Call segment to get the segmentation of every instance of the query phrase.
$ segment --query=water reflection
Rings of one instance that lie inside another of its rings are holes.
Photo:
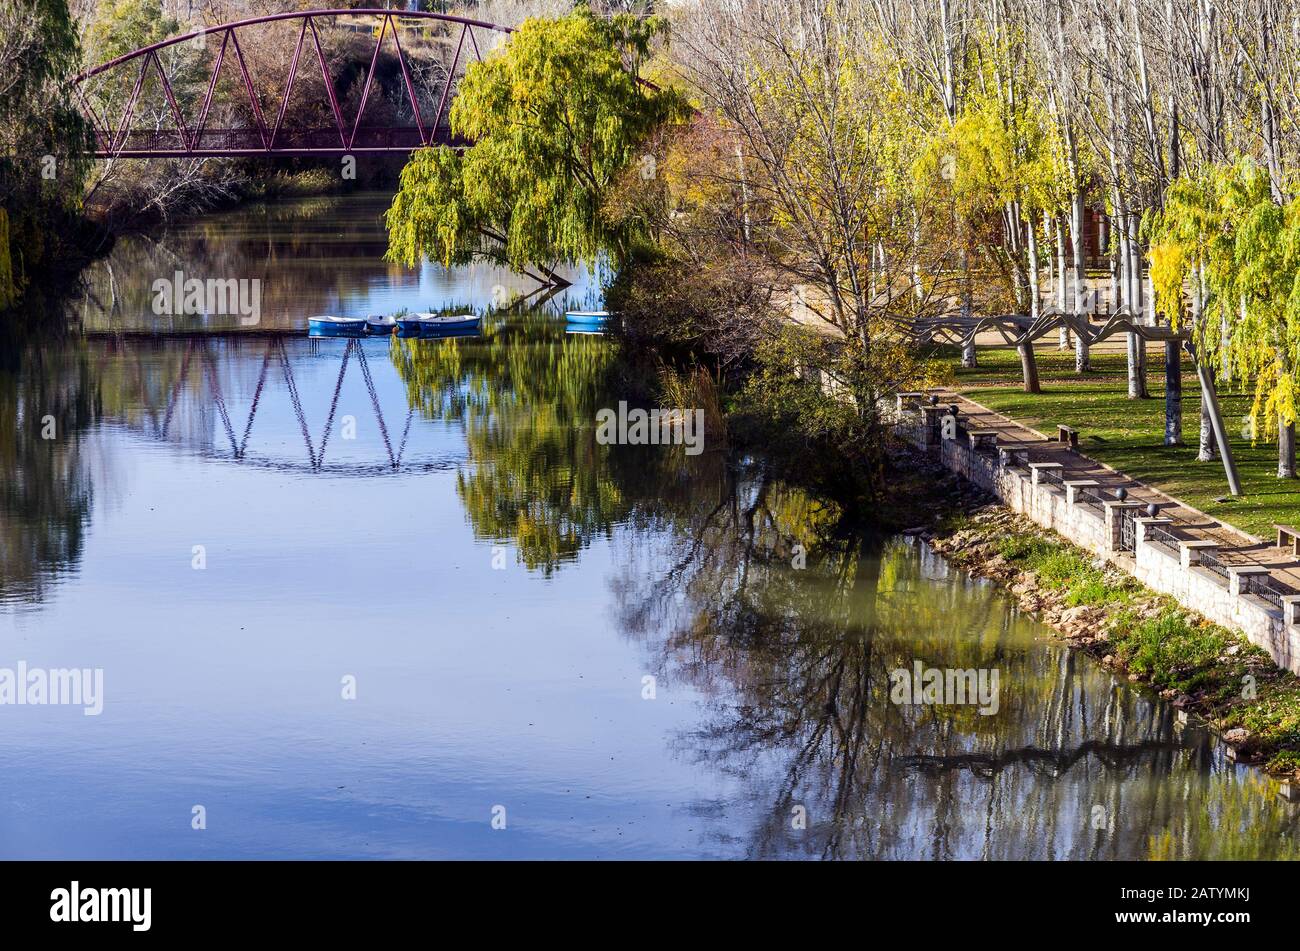
[[[376,854],[777,856],[819,858],[1071,858],[1295,856],[1296,813],[1264,778],[1230,763],[1206,731],[1178,727],[1171,709],[1061,648],[991,589],[958,576],[921,547],[860,532],[835,505],[769,476],[762,459],[597,444],[594,410],[617,399],[617,355],[603,338],[566,334],[562,321],[533,314],[464,340],[130,339],[34,347],[0,372],[0,518],[5,548],[0,607],[7,650],[35,642],[104,664],[140,710],[107,705],[100,739],[52,721],[9,732],[7,753],[39,761],[45,748],[73,763],[105,738],[115,749],[162,749],[173,768],[131,785],[102,777],[79,787],[33,771],[16,793],[29,809],[76,811],[96,855],[124,854],[104,837],[113,823],[135,824],[138,855],[197,854],[152,824],[164,798],[178,796],[192,757],[232,756],[249,728],[262,738],[257,757],[239,767],[250,796],[277,815],[322,794],[350,754],[325,737],[383,734],[390,800],[415,807],[431,788],[471,816],[480,805],[462,800],[492,774],[492,796],[533,802],[534,837],[488,843],[443,830],[456,847],[413,849],[405,818],[378,819],[368,798],[251,840],[211,835],[222,855],[297,854]],[[283,688],[314,670],[313,656],[334,658],[320,678],[337,681],[336,665],[382,683],[381,719],[351,726],[324,695],[309,718],[255,690],[243,708],[257,726],[235,726],[226,692],[210,692],[178,671],[230,665]],[[1000,710],[891,704],[888,674],[917,660],[934,667],[999,669]],[[160,653],[157,626],[197,595],[187,553],[194,537],[216,552],[221,595],[184,621],[188,637]],[[75,846],[37,839],[7,854],[65,854]],[[371,649],[355,632],[375,628],[400,641]],[[660,705],[638,699],[645,671],[657,677]],[[321,563],[347,582],[335,596],[321,586]],[[509,550],[519,563],[499,571],[487,548]],[[37,422],[54,416],[62,438],[42,441]],[[169,728],[202,722],[198,746]],[[596,738],[569,710],[608,725]],[[298,764],[287,788],[279,771],[286,756]],[[107,640],[98,636],[106,616],[121,619]],[[456,723],[454,733],[428,735],[433,724]],[[415,678],[391,680],[394,663]]]
[[[548,575],[564,562],[571,561],[597,537],[609,537],[614,525],[628,516],[629,504],[612,466],[610,447],[597,445],[593,422],[598,408],[607,405],[612,352],[605,340],[594,336],[566,336],[561,326],[541,315],[499,334],[485,345],[450,340],[434,346],[423,340],[397,340],[392,358],[412,402],[427,419],[458,420],[464,427],[468,464],[457,476],[457,491],[478,538],[514,543],[521,562]]]
[[[442,340],[309,340],[297,333],[144,338],[127,334],[28,346],[0,365],[0,664],[104,666],[107,701],[99,719],[50,708],[1,709],[0,756],[16,766],[0,811],[2,857],[488,857],[1109,858],[1296,857],[1297,813],[1260,774],[1233,765],[1207,731],[1178,725],[1170,708],[1065,650],[991,588],[956,574],[921,546],[864,532],[833,504],[772,476],[762,458],[597,443],[595,412],[622,399],[618,355],[603,337],[568,332],[562,317],[546,309],[487,322],[480,337]],[[318,207],[293,228],[225,232],[194,224],[211,252],[244,263],[261,257],[291,276],[283,308],[296,318],[347,298],[363,313],[404,285],[374,263],[375,223],[330,247],[331,217],[372,214],[347,203]],[[929,666],[1000,670],[1000,710],[892,704],[888,674],[918,660]],[[113,261],[118,309],[97,319],[127,322],[155,262]],[[341,673],[356,675],[365,702],[339,702]],[[196,801],[217,820],[197,839],[188,824]],[[509,804],[510,834],[490,830],[490,807]],[[443,299],[487,292],[470,274]],[[206,570],[191,570],[191,547],[207,549]],[[647,676],[655,677],[656,700],[642,700]]]
[[[173,222],[162,234],[122,237],[107,256],[86,271],[86,291],[70,304],[71,315],[88,330],[143,330],[159,332],[235,331],[249,329],[239,314],[159,315],[154,310],[154,281],[173,281],[178,270],[185,278],[258,281],[260,294],[259,330],[305,329],[311,315],[363,316],[456,307],[480,313],[527,298],[530,305],[538,305],[539,285],[527,277],[486,264],[452,270],[428,261],[414,270],[383,262],[388,240],[381,222],[392,196],[380,192],[257,203],[231,211]],[[573,284],[547,297],[546,306],[553,312],[599,304],[602,273],[565,272]]]
[[[209,460],[271,470],[366,478],[391,474],[457,469],[456,487],[478,538],[514,544],[524,565],[550,573],[627,516],[607,447],[597,446],[591,421],[604,401],[613,353],[603,337],[567,335],[553,316],[535,312],[490,325],[474,337],[307,340],[296,334],[165,338],[130,336],[30,346],[0,374],[0,449],[6,472],[2,499],[8,553],[0,597],[27,599],[40,591],[40,579],[73,568],[91,506],[92,480],[87,462],[87,432],[94,424]],[[49,418],[58,438],[42,438],[43,420]]]
[[[94,494],[85,437],[99,415],[94,370],[81,347],[69,347],[50,350],[6,351],[0,370],[0,600],[38,601],[44,596],[50,576],[73,569],[81,553]]]
[[[1279,799],[1276,783],[1230,762],[1206,730],[1178,726],[1172,708],[1115,680],[1094,662],[1063,649],[989,588],[960,577],[922,547],[845,533],[830,508],[791,487],[771,483],[759,472],[719,486],[715,496],[672,515],[673,531],[650,545],[638,540],[619,584],[622,629],[652,653],[660,677],[689,684],[708,698],[706,717],[676,739],[681,756],[746,780],[746,798],[732,808],[755,819],[745,831],[729,830],[750,857],[909,859],[1064,859],[1296,857],[1297,809]],[[940,668],[1000,670],[1001,709],[986,717],[973,706],[902,705],[890,701],[890,671],[912,668],[915,660]],[[807,570],[791,568],[797,545],[807,552]]]

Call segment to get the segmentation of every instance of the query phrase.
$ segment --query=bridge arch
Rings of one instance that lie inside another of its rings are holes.
[[[360,153],[403,153],[434,144],[456,144],[444,122],[458,67],[472,55],[480,61],[485,53],[478,33],[501,38],[514,30],[486,21],[432,12],[377,9],[323,9],[263,15],[193,31],[117,56],[77,76],[73,81],[81,110],[94,129],[95,155],[102,158],[137,157],[327,156]],[[359,106],[352,117],[346,116],[317,23],[341,20],[376,22],[378,33],[363,82]],[[301,20],[289,63],[274,119],[268,117],[262,98],[268,89],[258,89],[239,39],[241,30],[269,29],[269,24]],[[431,113],[422,105],[407,50],[403,48],[400,35],[404,20],[445,24],[447,46],[455,48]],[[158,53],[181,44],[201,42],[206,53],[208,41],[217,46],[198,113],[188,118]],[[384,45],[390,38],[414,125],[364,125]],[[284,124],[304,53],[316,61],[333,125],[308,129],[286,128]],[[210,128],[208,124],[223,67],[237,70],[249,119],[242,126]],[[134,78],[120,114],[106,102],[95,108],[96,89],[106,78],[122,75]],[[151,80],[157,84],[166,107],[149,128],[133,128],[143,89]]]

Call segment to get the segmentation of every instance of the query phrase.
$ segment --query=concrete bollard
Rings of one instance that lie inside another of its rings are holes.
[[[1064,469],[1062,463],[1048,462],[1044,463],[1030,463],[1031,477],[1032,484],[1036,486],[1041,483],[1040,474],[1043,470],[1059,473]]]
[[[1072,507],[1075,505],[1080,490],[1095,487],[1099,484],[1096,480],[1068,480],[1063,483],[1066,489],[1067,497],[1067,504]]]
[[[1210,540],[1185,540],[1179,542],[1180,552],[1180,560],[1183,568],[1187,569],[1200,562],[1200,555],[1205,552],[1213,556],[1219,547],[1217,542]]]
[[[1269,570],[1261,566],[1248,566],[1228,565],[1227,569],[1229,573],[1229,591],[1232,596],[1240,596],[1242,592],[1242,577],[1256,577],[1269,574]]]

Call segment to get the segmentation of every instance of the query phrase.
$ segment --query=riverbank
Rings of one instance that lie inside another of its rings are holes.
[[[1300,678],[1278,666],[1263,648],[1251,644],[1244,634],[1218,625],[1147,587],[1116,566],[1012,511],[978,486],[963,479],[911,444],[894,444],[887,459],[888,498],[874,520],[880,527],[920,538],[952,564],[973,577],[989,579],[1015,598],[1019,609],[1052,629],[1071,649],[1085,652],[1114,674],[1172,704],[1185,722],[1198,721],[1219,734],[1239,762],[1250,763],[1279,778],[1300,780]]]
[[[1254,436],[1248,419],[1254,399],[1253,388],[1224,384],[1218,393],[1244,494],[1229,496],[1222,462],[1197,460],[1200,406],[1199,381],[1190,362],[1185,359],[1182,380],[1182,444],[1165,446],[1165,372],[1163,359],[1152,350],[1147,367],[1148,399],[1127,399],[1127,356],[1117,349],[1092,353],[1092,369],[1082,376],[1073,372],[1074,351],[1057,351],[1049,341],[1037,348],[1041,393],[1025,394],[1021,381],[1019,357],[1013,349],[980,348],[978,368],[961,368],[957,348],[941,346],[936,353],[952,370],[952,388],[1019,423],[1049,433],[1063,423],[1079,430],[1080,447],[1091,457],[1183,501],[1214,518],[1262,538],[1274,536],[1274,523],[1300,524],[1300,492],[1294,479],[1277,479],[1277,440]]]
[[[1198,718],[1220,733],[1239,761],[1257,764],[1275,776],[1300,779],[1300,679],[1275,665],[1264,650],[1250,644],[1246,638],[1181,607],[1175,600],[1151,591],[1120,570],[1014,512],[966,482],[956,494],[951,489],[952,475],[911,447],[895,449],[895,463],[919,474],[928,472],[935,478],[930,519],[909,530],[956,566],[976,577],[988,578],[1016,597],[1019,607],[1053,629],[1074,649],[1087,653],[1132,684],[1152,689],[1186,716]]]

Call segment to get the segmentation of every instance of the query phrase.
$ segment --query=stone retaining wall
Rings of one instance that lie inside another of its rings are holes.
[[[1184,606],[1225,627],[1243,632],[1250,642],[1264,648],[1278,665],[1300,675],[1300,610],[1300,596],[1283,599],[1282,610],[1257,595],[1239,593],[1244,580],[1259,569],[1228,567],[1229,578],[1198,564],[1198,543],[1181,542],[1178,550],[1147,537],[1151,527],[1166,521],[1161,519],[1136,518],[1133,552],[1120,550],[1119,520],[1133,514],[1122,510],[1141,508],[1137,503],[1113,501],[1089,504],[1081,494],[1087,482],[1074,483],[1050,475],[1061,467],[1053,464],[1025,464],[1004,450],[975,449],[958,438],[941,439],[940,428],[910,416],[898,425],[899,433],[917,445],[935,452],[947,468],[988,491],[1010,508],[1130,573],[1148,588],[1172,597]]]

